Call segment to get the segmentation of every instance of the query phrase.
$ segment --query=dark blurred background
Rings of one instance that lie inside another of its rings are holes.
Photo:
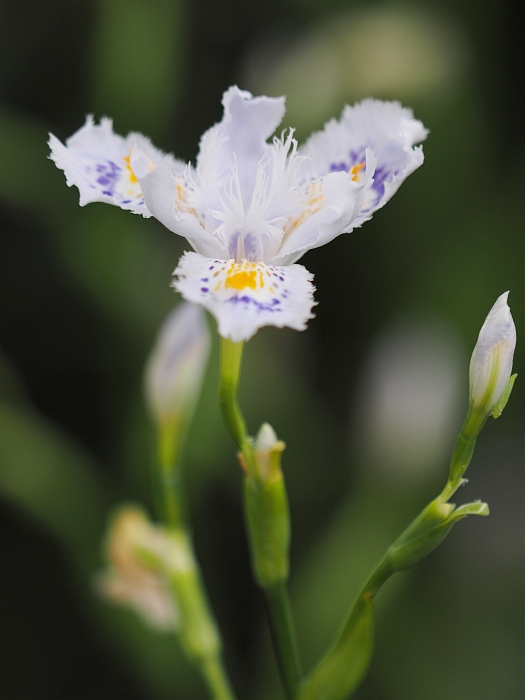
[[[468,359],[481,324],[498,295],[507,290],[518,331],[525,327],[524,233],[525,143],[525,5],[517,0],[358,1],[348,0],[6,0],[0,1],[0,581],[0,694],[7,700],[202,699],[205,690],[169,635],[155,635],[129,612],[103,604],[93,591],[93,574],[102,567],[101,541],[111,507],[126,499],[151,506],[150,483],[154,436],[142,402],[142,370],[160,322],[178,301],[168,284],[185,242],[156,223],[98,203],[80,210],[77,192],[47,158],[47,131],[64,140],[83,124],[86,113],[113,116],[116,131],[143,130],[160,148],[194,160],[201,133],[221,117],[220,95],[232,83],[261,95],[288,95],[286,120],[301,140],[348,104],[367,96],[402,100],[430,129],[424,166],[411,176],[391,202],[362,228],[306,255],[302,261],[315,275],[319,305],[306,333],[265,328],[246,346],[241,395],[251,432],[267,419],[287,444],[283,462],[293,514],[292,594],[305,666],[311,666],[330,642],[360,583],[393,538],[445,482],[448,456],[466,408]],[[492,508],[491,518],[460,522],[444,545],[414,570],[391,581],[378,598],[376,650],[369,674],[356,696],[361,700],[516,700],[525,698],[525,477],[524,394],[520,377],[503,419],[485,428],[460,499],[486,499]],[[187,449],[186,476],[196,548],[224,636],[226,663],[240,698],[281,699],[260,599],[251,581],[240,499],[241,475],[217,408],[217,341]],[[524,354],[519,341],[514,370],[521,374]]]

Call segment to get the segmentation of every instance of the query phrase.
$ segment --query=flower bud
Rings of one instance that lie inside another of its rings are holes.
[[[97,577],[98,592],[110,601],[131,608],[141,616],[146,623],[159,631],[175,631],[185,651],[193,658],[208,658],[218,653],[220,643],[217,631],[201,590],[198,568],[187,533],[179,528],[165,529],[161,526],[151,523],[142,510],[134,506],[124,506],[111,521],[106,546],[108,569]]]
[[[268,423],[263,423],[253,445],[255,460],[258,468],[259,476],[262,481],[266,481],[279,478],[281,474],[281,454],[285,448],[285,442],[278,440],[274,430]]]
[[[288,503],[283,474],[281,468],[281,455],[285,447],[284,442],[278,440],[272,427],[264,422],[253,444],[256,474],[246,474],[244,495],[245,501],[245,508],[251,544],[252,562],[255,578],[260,586],[267,589],[288,578],[288,555],[290,540],[290,521]]]
[[[169,314],[162,327],[147,364],[145,380],[146,398],[152,414],[161,425],[178,421],[183,413],[193,410],[200,388],[209,352],[210,342],[208,330],[201,307],[183,301],[176,309]]]
[[[150,626],[160,631],[171,631],[177,628],[179,614],[165,577],[162,572],[162,560],[167,552],[169,558],[173,559],[171,542],[163,531],[151,524],[141,510],[135,507],[125,507],[118,512],[111,524],[107,539],[106,554],[109,561],[108,569],[97,577],[97,587],[102,596],[113,602],[133,609]]]
[[[509,382],[511,375],[513,356],[516,343],[516,329],[507,303],[508,291],[499,297],[489,313],[481,329],[470,363],[470,401],[473,408],[482,411],[488,415],[503,396]]]

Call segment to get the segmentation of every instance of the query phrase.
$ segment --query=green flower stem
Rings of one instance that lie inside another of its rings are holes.
[[[229,682],[219,658],[217,657],[210,657],[202,661],[201,666],[202,673],[206,681],[211,694],[214,700],[236,700],[231,688]]]
[[[290,603],[285,581],[283,580],[264,590],[269,619],[273,645],[276,650],[276,655],[280,673],[288,699],[296,698],[301,678],[300,661],[296,641]]]
[[[221,642],[217,626],[210,608],[198,568],[192,544],[185,525],[185,512],[183,494],[181,486],[181,470],[180,457],[187,430],[187,421],[178,416],[160,425],[158,433],[158,469],[162,501],[163,517],[172,537],[177,540],[184,555],[185,569],[173,573],[170,578],[175,604],[180,614],[180,622],[178,636],[187,655],[199,668],[208,687],[213,700],[236,700],[221,661]]]
[[[189,536],[183,529],[172,530],[171,536],[178,546],[175,563],[169,579],[179,614],[178,635],[182,646],[186,654],[199,668],[208,687],[213,700],[234,700],[234,696],[221,660],[221,642],[218,630],[207,600]]]
[[[238,403],[237,395],[244,342],[235,343],[222,337],[221,352],[220,393],[220,401],[224,419],[229,432],[241,451],[243,456],[248,473],[254,473],[256,469],[252,443],[247,433],[246,424]]]
[[[452,455],[448,480],[441,494],[427,505],[390,547],[382,560],[364,585],[349,613],[336,641],[319,663],[302,683],[297,700],[345,700],[355,691],[366,671],[372,654],[374,613],[373,608],[373,599],[381,587],[393,573],[410,568],[440,545],[457,521],[469,515],[489,515],[488,505],[479,501],[462,505],[458,508],[447,502],[464,481],[463,477],[472,459],[477,437],[489,415],[483,406],[480,410],[471,403]]]
[[[456,491],[463,483],[463,477],[471,461],[474,451],[477,438],[483,427],[489,415],[484,407],[476,408],[470,404],[465,420],[457,439],[450,463],[449,479],[440,497],[443,502],[448,501]]]
[[[159,469],[158,480],[160,485],[163,519],[170,528],[176,528],[182,526],[184,522],[184,501],[180,481],[181,470],[179,461],[185,434],[180,417],[160,425],[158,435],[158,461]]]
[[[463,476],[469,465],[473,455],[477,438],[491,413],[496,418],[500,416],[510,396],[517,375],[512,375],[509,379],[505,390],[499,400],[494,405],[493,396],[498,379],[500,365],[499,356],[502,347],[496,349],[496,356],[494,360],[491,374],[488,380],[485,392],[481,399],[477,400],[471,394],[468,411],[463,425],[456,442],[450,465],[449,479],[445,488],[440,497],[445,503],[463,483]]]
[[[242,357],[243,343],[235,343],[223,337],[221,352],[220,402],[226,426],[239,448],[246,473],[245,508],[247,515],[247,528],[255,576],[265,595],[275,653],[282,680],[287,696],[291,700],[296,697],[301,674],[290,604],[286,587],[288,548],[289,539],[286,496],[282,475],[277,479],[276,486],[264,481],[257,463],[252,440],[248,435],[244,418],[239,407],[237,395]],[[268,514],[275,512],[283,516],[282,532],[270,533],[272,522],[267,522]],[[258,575],[262,571],[275,571],[275,577]],[[283,555],[286,559],[283,565]]]

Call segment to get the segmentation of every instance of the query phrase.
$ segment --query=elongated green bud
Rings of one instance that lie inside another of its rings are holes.
[[[184,301],[169,314],[161,328],[158,337],[147,364],[145,376],[145,391],[148,406],[156,424],[158,435],[158,461],[159,469],[156,475],[159,501],[162,505],[164,519],[173,527],[179,527],[184,521],[183,501],[180,491],[180,457],[199,394],[210,348],[209,334],[202,309]]]
[[[257,475],[247,474],[245,481],[245,508],[252,549],[252,563],[256,580],[261,587],[268,588],[288,577],[288,555],[290,539],[290,523],[288,503],[285,486],[280,464],[282,451],[286,448],[282,441],[278,441],[272,427],[264,423],[253,446],[257,470]]]

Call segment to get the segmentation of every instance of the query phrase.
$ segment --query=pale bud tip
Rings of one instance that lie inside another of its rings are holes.
[[[263,423],[258,433],[254,446],[256,450],[261,451],[269,451],[275,444],[278,440],[275,432],[273,428],[267,423]]]
[[[145,385],[147,399],[151,412],[161,423],[186,411],[191,411],[199,392],[209,352],[210,343],[208,330],[202,309],[188,302],[184,302],[169,314],[159,332],[156,343],[151,353],[146,370]]]

